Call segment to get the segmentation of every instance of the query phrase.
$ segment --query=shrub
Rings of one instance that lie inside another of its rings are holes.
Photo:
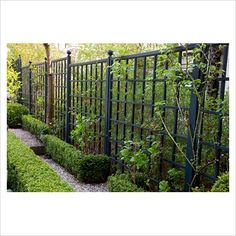
[[[42,139],[42,136],[48,134],[49,134],[50,129],[49,129],[48,125],[41,121],[35,118],[30,115],[24,115],[22,118],[22,124],[23,128],[36,136],[37,138]]]
[[[227,172],[222,175],[218,177],[218,178],[212,187],[211,192],[229,192],[229,173]]]
[[[28,110],[27,107],[23,106],[22,104],[16,103],[8,103],[7,106],[7,122],[8,126],[12,128],[21,127],[22,121],[22,116],[28,114]]]
[[[85,182],[90,183],[97,183],[106,181],[109,171],[109,162],[108,157],[99,155],[98,156],[90,155],[85,155],[83,154],[73,146],[67,143],[52,135],[45,135],[43,138],[43,142],[45,146],[46,153],[47,153],[57,162],[64,167],[70,172],[78,179]]]
[[[53,135],[45,135],[42,140],[45,146],[45,149],[46,153],[50,155],[52,159],[64,167],[70,172],[76,176],[77,176],[78,172],[78,164],[79,160],[81,157],[81,152],[71,145],[65,142]]]
[[[148,190],[149,188],[149,179],[147,174],[140,172],[136,172],[134,178],[135,176],[135,184],[139,187],[144,188],[142,189]]]
[[[8,132],[7,160],[8,174],[8,188],[9,188],[16,192],[73,192],[74,190],[67,182],[63,181],[51,167],[46,163],[42,160],[38,158],[30,148],[19,139],[12,133]]]
[[[132,182],[131,178],[129,175],[125,174],[115,174],[117,175],[109,176],[108,179],[108,188],[110,192],[144,192],[144,189],[140,188]]]
[[[96,155],[98,156],[92,155],[85,155],[80,159],[79,164],[79,179],[83,181],[83,182],[92,183],[97,183],[104,182],[106,181],[109,174],[109,160],[107,156],[101,155]]]
[[[159,191],[162,192],[169,192],[170,190],[169,184],[168,181],[164,180],[163,180],[159,182]]]

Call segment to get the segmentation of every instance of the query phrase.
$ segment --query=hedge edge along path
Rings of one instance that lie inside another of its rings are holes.
[[[74,189],[66,182],[62,180],[52,168],[48,166],[48,164],[39,159],[30,148],[19,139],[12,133],[8,132],[7,162],[8,174],[8,188],[12,189],[15,192],[74,192]]]

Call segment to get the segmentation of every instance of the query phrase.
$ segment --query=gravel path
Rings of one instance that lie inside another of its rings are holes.
[[[35,154],[39,155],[43,155],[45,152],[43,144],[33,135],[29,132],[19,128],[20,129],[7,129],[12,132],[20,139],[32,149],[35,153]]]
[[[7,129],[10,131],[14,133],[14,134],[28,145],[31,147],[34,146],[43,146],[43,144],[33,135],[27,131],[24,130],[19,128],[20,129]]]
[[[42,143],[34,136],[30,133],[29,132],[22,129],[7,129],[12,132],[19,138],[34,150],[34,151],[38,156],[40,158],[44,161],[57,172],[60,177],[71,185],[76,191],[77,192],[107,192],[108,190],[107,185],[106,183],[96,184],[88,184],[80,182],[72,175],[69,173],[62,167],[50,158],[49,159],[46,155],[42,155],[44,154],[44,147]]]
[[[78,181],[74,176],[69,173],[62,167],[54,161],[46,156],[44,154],[43,156],[39,156],[41,159],[48,163],[48,165],[52,167],[58,174],[61,178],[69,183],[76,191],[77,192],[107,192],[108,190],[107,185],[106,183],[96,184],[86,184]]]

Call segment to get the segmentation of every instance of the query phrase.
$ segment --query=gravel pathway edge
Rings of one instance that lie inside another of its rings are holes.
[[[71,174],[53,160],[49,158],[45,155],[42,155],[38,157],[46,162],[51,168],[53,168],[62,179],[67,182],[74,188],[76,192],[108,192],[107,183],[95,184],[88,184],[80,182]]]

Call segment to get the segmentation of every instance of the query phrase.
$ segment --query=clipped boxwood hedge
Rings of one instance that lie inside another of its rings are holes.
[[[45,150],[47,154],[49,154],[52,158],[54,160],[58,163],[64,167],[70,172],[78,179],[84,182],[89,183],[98,183],[105,182],[109,173],[109,161],[108,157],[100,155],[96,156],[92,155],[85,155],[83,154],[73,146],[52,135],[45,135],[43,138],[43,142],[45,146]]]
[[[97,183],[104,182],[106,181],[109,174],[109,168],[110,166],[108,157],[103,155],[84,155],[79,161],[79,179],[87,183]]]
[[[41,121],[35,118],[30,115],[26,115],[22,116],[22,125],[23,129],[24,129],[35,135],[38,139],[41,139],[43,135],[49,134],[50,130],[48,126],[48,125]]]
[[[73,192],[74,190],[67,182],[63,181],[51,167],[37,156],[36,156],[32,150],[12,133],[8,132],[7,160],[8,176],[7,180],[8,184],[8,188],[12,189],[15,192]]]
[[[222,175],[218,177],[218,178],[212,187],[211,192],[229,192],[229,172],[227,172]]]
[[[139,187],[135,184],[132,181],[129,175],[122,173],[124,174],[117,174],[108,177],[108,190],[111,192],[144,192],[145,190]]]
[[[7,106],[7,123],[10,128],[14,128],[21,127],[22,121],[22,116],[28,114],[28,110],[27,107],[23,106],[22,104],[16,103],[8,103]]]

